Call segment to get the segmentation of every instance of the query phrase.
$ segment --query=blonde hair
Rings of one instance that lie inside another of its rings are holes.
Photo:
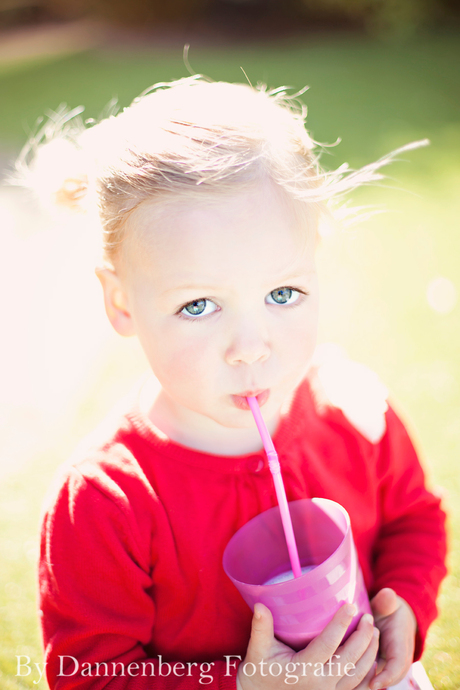
[[[160,201],[178,196],[195,197],[238,189],[268,177],[293,199],[306,204],[317,213],[330,214],[330,203],[358,186],[383,178],[377,170],[395,158],[395,154],[425,142],[409,145],[357,171],[350,170],[346,164],[331,172],[323,171],[317,160],[322,147],[312,140],[305,128],[306,109],[298,100],[299,93],[290,98],[285,89],[268,90],[264,85],[253,86],[211,81],[203,76],[198,75],[173,82],[156,84],[134,100],[128,108],[117,114],[113,105],[101,122],[82,122],[82,107],[72,111],[63,108],[53,114],[23,150],[17,165],[20,178],[34,188],[46,186],[57,204],[80,209],[96,203],[102,228],[104,257],[113,264],[124,237],[126,220],[141,203],[147,200]]]

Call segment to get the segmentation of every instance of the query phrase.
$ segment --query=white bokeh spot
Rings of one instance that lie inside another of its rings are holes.
[[[445,277],[440,276],[432,280],[431,280],[427,287],[426,294],[428,304],[435,312],[442,314],[448,314],[455,308],[457,301],[457,291],[452,281]]]

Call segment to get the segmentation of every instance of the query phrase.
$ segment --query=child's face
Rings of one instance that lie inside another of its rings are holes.
[[[133,229],[123,248],[121,278],[126,298],[126,309],[155,375],[161,384],[170,416],[199,425],[203,432],[217,425],[240,428],[254,426],[245,395],[256,394],[267,420],[277,418],[281,407],[304,375],[315,346],[317,330],[318,290],[314,256],[315,228],[306,228],[306,223],[273,185],[265,183],[251,189],[217,197],[210,201],[182,200],[163,206],[144,204],[132,217]]]

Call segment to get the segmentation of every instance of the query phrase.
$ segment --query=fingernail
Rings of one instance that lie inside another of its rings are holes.
[[[345,610],[347,615],[349,616],[353,616],[356,614],[357,610],[356,606],[353,604],[348,604]]]
[[[367,623],[370,623],[372,626],[374,622],[374,619],[372,615],[368,613],[367,613],[363,615],[362,620]]]

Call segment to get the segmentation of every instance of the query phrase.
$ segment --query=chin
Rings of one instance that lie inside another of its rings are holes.
[[[254,428],[255,423],[251,413],[245,412],[238,412],[237,415],[233,415],[230,417],[224,417],[220,419],[214,419],[217,423],[226,428],[233,429],[250,429]]]
[[[250,409],[246,410],[240,410],[234,407],[234,413],[227,418],[229,422],[223,422],[223,426],[234,428],[247,429],[255,429],[256,427],[255,421]],[[273,400],[270,400],[268,404],[261,406],[261,412],[266,423],[269,424],[271,420],[279,415],[281,407],[282,406]]]

